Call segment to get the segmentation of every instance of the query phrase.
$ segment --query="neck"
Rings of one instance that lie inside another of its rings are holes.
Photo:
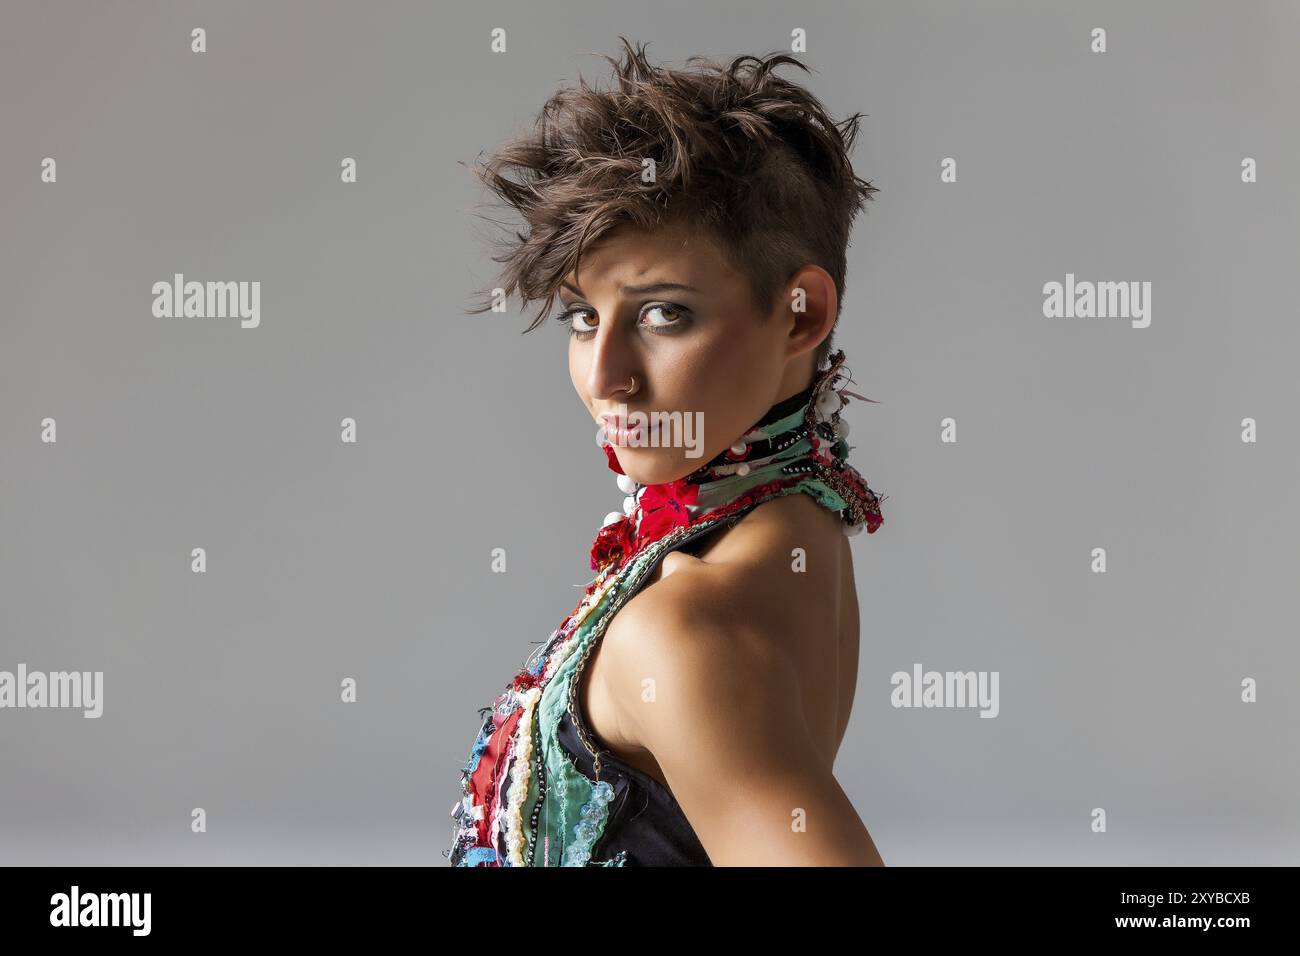
[[[812,355],[804,355],[789,364],[783,372],[777,394],[781,396],[775,404],[807,391],[815,385],[819,376],[818,365]]]

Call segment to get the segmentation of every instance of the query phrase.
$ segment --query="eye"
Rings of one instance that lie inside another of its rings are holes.
[[[570,334],[582,338],[587,337],[595,332],[598,324],[589,322],[586,317],[595,315],[591,310],[576,306],[567,309],[554,317],[556,321],[569,326]],[[581,320],[575,320],[575,316],[584,316]]]
[[[650,331],[656,334],[671,334],[679,331],[690,322],[689,310],[669,303],[652,303],[644,308],[641,313],[642,324]],[[570,335],[584,340],[594,335],[599,326],[599,318],[592,309],[574,305],[553,317],[556,321],[569,326]]]
[[[668,303],[655,303],[648,306],[642,312],[642,316],[650,316],[667,314],[676,317],[668,321],[656,321],[652,319],[644,324],[654,333],[673,332],[689,323],[689,314],[687,310]]]

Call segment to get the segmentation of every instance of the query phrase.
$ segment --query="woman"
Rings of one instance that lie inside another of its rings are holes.
[[[876,189],[854,175],[849,159],[857,116],[837,127],[811,94],[771,73],[791,56],[749,57],[691,72],[655,68],[625,41],[616,90],[563,90],[547,103],[534,134],[502,150],[479,171],[485,183],[522,214],[529,227],[508,254],[503,293],[546,300],[535,329],[558,296],[569,337],[569,372],[577,393],[603,433],[605,458],[627,498],[596,535],[585,597],[483,715],[463,776],[449,857],[454,865],[881,865],[880,855],[831,769],[849,719],[857,677],[858,609],[848,536],[880,525],[879,499],[848,462],[844,354],[829,350],[844,288],[845,254],[851,220]],[[702,435],[676,425],[701,421]]]

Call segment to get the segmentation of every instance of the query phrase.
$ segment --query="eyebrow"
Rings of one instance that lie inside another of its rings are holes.
[[[668,292],[673,291],[683,291],[699,293],[698,289],[684,284],[672,282],[661,282],[642,285],[621,287],[620,292],[624,295],[629,295]],[[567,289],[577,295],[585,297],[584,293],[577,287],[566,281],[561,281],[561,287]]]

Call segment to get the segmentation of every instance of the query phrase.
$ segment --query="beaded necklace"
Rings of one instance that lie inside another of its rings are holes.
[[[664,555],[724,524],[733,524],[762,502],[793,493],[806,493],[841,517],[846,534],[874,533],[882,522],[879,499],[848,461],[848,425],[839,415],[848,398],[864,398],[842,387],[852,379],[838,350],[807,390],[777,404],[732,446],[681,480],[641,487],[623,474],[610,444],[604,444],[608,462],[628,496],[623,512],[609,515],[591,547],[591,568],[597,572],[577,606],[527,659],[522,670],[490,706],[480,709],[481,726],[461,775],[462,795],[452,809],[452,846],[444,853],[454,866],[538,866],[625,865],[627,854],[616,850],[604,861],[591,860],[609,819],[613,788],[601,775],[600,753],[580,721],[572,721],[593,760],[593,779],[582,772],[560,745],[556,729],[566,712],[571,721],[578,709],[577,690],[583,666],[618,610],[638,592]]]

